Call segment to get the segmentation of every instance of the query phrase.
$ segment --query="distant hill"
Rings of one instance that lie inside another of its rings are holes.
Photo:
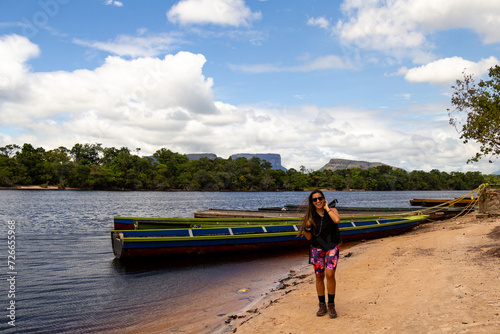
[[[264,153],[251,154],[247,153],[242,153],[238,154],[234,154],[230,156],[233,160],[239,158],[239,157],[243,157],[247,159],[251,159],[252,157],[256,157],[262,160],[265,160],[271,163],[273,169],[278,169],[286,171],[287,169],[281,165],[281,158],[280,154]]]
[[[331,159],[327,164],[320,169],[320,171],[329,170],[340,170],[353,168],[368,169],[374,167],[382,166],[387,165],[380,162],[375,162],[359,161],[343,159]]]
[[[280,169],[286,171],[287,169],[281,165],[281,158],[280,154],[264,153],[251,154],[247,153],[242,153],[238,154],[234,154],[230,156],[234,160],[240,157],[243,157],[249,160],[253,157],[256,157],[262,160],[265,160],[271,163],[273,169]],[[186,155],[189,160],[198,160],[204,157],[213,160],[220,158],[216,154],[210,153],[191,153]]]
[[[186,154],[189,160],[199,160],[199,159],[204,157],[210,159],[210,160],[214,160],[218,158],[219,157],[215,154],[211,153],[194,153],[192,154]]]
[[[500,175],[500,170],[492,173],[490,173],[496,175]]]

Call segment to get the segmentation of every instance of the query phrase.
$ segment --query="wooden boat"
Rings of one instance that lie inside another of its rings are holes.
[[[156,218],[134,217],[114,217],[114,229],[117,230],[162,229],[183,228],[195,228],[218,227],[233,227],[253,225],[281,225],[300,224],[300,218],[296,217],[276,218],[250,218],[246,217],[242,218]]]
[[[435,206],[442,205],[449,203],[453,206],[458,207],[464,207],[473,203],[478,200],[476,199],[478,198],[468,197],[463,197],[465,198],[445,199],[414,199],[410,200],[410,205],[412,206],[416,206],[431,207]]]
[[[366,211],[362,210],[350,211],[339,211],[341,215],[342,219],[358,219],[382,217],[390,217],[402,215],[429,214],[431,220],[439,220],[451,218],[457,215],[467,213],[474,211],[474,208],[442,207],[436,208],[419,209],[411,211]],[[263,212],[239,210],[231,210],[209,209],[210,210],[198,211],[195,214],[196,219],[202,219],[241,218],[281,218],[286,217],[299,219],[304,214],[298,214],[293,212],[289,213],[279,213],[267,211]]]
[[[268,218],[245,216],[249,211],[243,211],[241,217],[191,218],[159,218],[153,217],[149,218],[143,217],[114,217],[114,230],[135,230],[158,229],[193,228],[233,227],[239,227],[253,225],[300,225],[301,217],[272,217]],[[343,216],[340,221],[350,223],[358,221],[375,220],[383,218],[392,218],[396,216],[390,215],[368,215],[364,216]]]
[[[422,206],[422,203],[423,199],[413,199],[411,200],[410,201],[410,205],[413,206]]]
[[[174,228],[135,230],[111,230],[111,241],[114,254],[116,258],[125,260],[139,258],[164,256],[171,257],[178,257],[218,253],[248,251],[279,248],[295,247],[308,244],[304,237],[297,237],[297,232],[300,227],[298,221],[288,224],[265,224],[262,220],[260,225],[245,225],[192,228]],[[429,216],[425,215],[385,218],[371,220],[364,220],[340,221],[339,226],[344,242],[384,237],[397,234],[412,228],[426,220]]]
[[[338,206],[334,207],[341,213],[349,212],[383,212],[391,214],[395,214],[397,213],[414,211],[414,208],[407,208],[385,207],[343,207]],[[304,211],[302,207],[297,205],[286,205],[282,207],[268,207],[258,208],[258,211],[265,212],[282,212],[280,213],[289,212],[299,212]]]
[[[265,208],[251,211],[247,210],[214,209],[201,210],[194,213],[194,218],[275,218],[291,217],[300,218],[304,216],[304,212],[297,210],[281,210],[270,208]],[[373,208],[351,207],[337,207],[341,216],[343,217],[347,215],[352,216],[380,216],[378,217],[393,215],[404,214],[411,215],[411,212],[417,210],[414,208]]]

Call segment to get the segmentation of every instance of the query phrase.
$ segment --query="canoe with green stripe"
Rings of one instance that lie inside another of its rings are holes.
[[[223,226],[207,228],[178,228],[135,230],[111,230],[111,239],[113,251],[116,258],[121,259],[129,259],[165,256],[170,257],[188,256],[228,252],[232,253],[244,251],[251,251],[276,248],[280,249],[307,245],[307,240],[303,237],[296,237],[301,224],[293,223],[285,224],[267,224],[242,226]],[[428,215],[386,218],[371,220],[362,220],[340,221],[339,226],[343,242],[377,238],[398,234],[414,227],[427,219]]]
[[[233,227],[255,225],[276,225],[301,224],[301,218],[294,217],[284,218],[195,218],[178,218],[134,217],[122,217],[118,216],[114,218],[114,230],[133,230],[156,229],[189,228],[202,228],[225,227]],[[368,221],[390,217],[396,217],[393,215],[387,215],[383,216],[377,215],[369,215],[371,216],[342,217],[340,222],[364,221]]]
[[[277,225],[300,224],[300,218],[159,218],[137,217],[114,217],[114,227],[116,230],[139,229],[161,229],[184,228],[230,227],[254,225]]]

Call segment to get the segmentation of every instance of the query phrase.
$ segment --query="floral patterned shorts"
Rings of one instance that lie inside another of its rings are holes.
[[[320,274],[324,273],[325,269],[325,264],[327,269],[336,270],[337,265],[339,256],[339,250],[338,246],[330,250],[325,250],[311,246],[310,249],[311,262],[314,268],[315,274]]]

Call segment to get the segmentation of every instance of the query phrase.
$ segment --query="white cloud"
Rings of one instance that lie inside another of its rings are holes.
[[[325,29],[329,28],[330,24],[330,22],[324,17],[319,17],[315,18],[309,18],[307,22],[308,25],[314,26],[318,26],[324,29]]]
[[[62,71],[35,73],[24,70],[24,79],[16,87],[16,91],[24,92],[21,97],[10,93],[7,87],[1,87],[0,124],[20,130],[22,134],[16,140],[30,135],[47,144],[72,146],[76,141],[89,142],[99,141],[116,143],[123,142],[117,146],[129,145],[134,147],[140,142],[160,147],[184,135],[183,129],[188,128],[192,121],[209,114],[216,116],[220,113],[213,100],[212,79],[203,77],[202,68],[206,61],[204,55],[181,52],[175,55],[168,55],[164,58],[143,58],[128,60],[116,57],[108,57],[103,65],[93,70],[78,70],[71,72]],[[26,53],[20,53],[14,67],[25,68],[23,61],[26,57]],[[9,48],[0,43],[0,54],[8,54]],[[7,72],[1,71],[0,77]],[[9,138],[16,138],[11,133]],[[28,45],[34,46],[25,40]]]
[[[167,13],[167,17],[170,22],[177,23],[184,25],[197,24],[211,24],[240,27],[241,26],[250,26],[253,21],[258,20],[262,17],[261,12],[252,12],[250,8],[246,6],[243,0],[181,0],[170,9]]]
[[[336,55],[329,55],[320,57],[314,59],[301,65],[291,66],[268,64],[242,65],[229,65],[234,70],[251,73],[259,73],[282,72],[308,72],[332,69],[352,69],[356,67],[351,62]]]
[[[106,0],[105,3],[105,5],[110,5],[118,7],[122,7],[123,5],[124,4],[120,1],[110,0]]]
[[[170,52],[179,46],[182,42],[179,35],[175,33],[164,33],[141,36],[147,32],[141,29],[139,32],[140,36],[120,35],[115,38],[115,40],[106,42],[94,41],[86,41],[78,39],[74,39],[73,42],[83,46],[105,51],[120,56],[143,57],[147,57],[161,55]]]
[[[459,28],[470,29],[480,35],[485,43],[495,43],[500,42],[500,2],[496,0],[483,0],[479,2],[466,0],[395,0],[391,1],[381,0],[360,1],[356,0],[345,0],[341,7],[345,18],[338,21],[334,30],[343,43],[352,44],[361,49],[376,50],[399,58],[404,57],[410,57],[416,62],[428,62],[433,47],[432,43],[428,40],[428,36],[436,32]]]
[[[29,69],[25,62],[30,59],[39,55],[40,51],[37,45],[30,42],[27,38],[16,35],[10,35],[6,36],[0,36],[0,97],[2,96],[2,92],[9,92],[13,93],[14,89],[23,84],[26,78],[26,75]]]
[[[459,140],[458,135],[443,115],[444,105],[415,105],[407,117],[393,111],[377,110],[362,110],[347,106],[329,107],[318,107],[311,104],[279,109],[257,108],[250,106],[239,106],[240,109],[245,109],[248,116],[246,122],[235,129],[229,127],[221,129],[222,135],[233,140],[222,145],[218,145],[218,153],[227,155],[239,151],[236,143],[250,152],[279,152],[282,156],[284,166],[298,169],[302,165],[314,169],[320,168],[332,158],[347,158],[360,160],[379,161],[410,170],[419,169],[429,170],[438,166],[446,166],[446,170],[450,171],[462,168],[466,160],[472,156],[475,148],[475,144],[463,145]],[[420,109],[425,110],[425,114],[419,115]],[[468,168],[478,168],[477,164]]]
[[[22,69],[23,80],[17,82],[16,91],[24,94],[13,94],[10,86],[0,88],[0,124],[12,130],[0,133],[0,145],[29,143],[49,149],[61,146],[71,147],[76,143],[101,143],[105,146],[140,148],[142,154],[148,155],[163,147],[182,153],[211,152],[226,158],[232,154],[242,152],[276,152],[281,154],[285,167],[298,169],[302,165],[309,169],[318,169],[334,157],[347,157],[360,160],[379,161],[410,170],[437,168],[443,170],[461,170],[466,160],[474,155],[475,144],[463,145],[454,128],[449,126],[444,105],[425,105],[411,104],[406,110],[376,109],[365,110],[347,106],[318,107],[314,105],[284,106],[276,108],[247,105],[236,106],[213,99],[213,79],[203,76],[203,67],[206,61],[204,55],[181,52],[161,58],[146,57],[130,60],[117,57],[108,57],[103,65],[93,70],[31,72],[24,62],[39,53],[38,48],[23,37],[15,36],[3,36],[0,45],[0,60],[9,60],[14,67]],[[479,168],[485,164],[475,164],[468,169]],[[0,76],[9,72],[3,66]],[[22,47],[13,52],[12,44]]]
[[[453,57],[441,59],[422,66],[406,70],[400,70],[400,73],[404,73],[406,80],[410,82],[427,82],[435,84],[453,84],[458,79],[463,79],[463,72],[470,75],[481,76],[487,73],[490,68],[500,63],[494,56],[484,59],[483,59],[476,63],[471,61],[466,60],[460,57]]]

